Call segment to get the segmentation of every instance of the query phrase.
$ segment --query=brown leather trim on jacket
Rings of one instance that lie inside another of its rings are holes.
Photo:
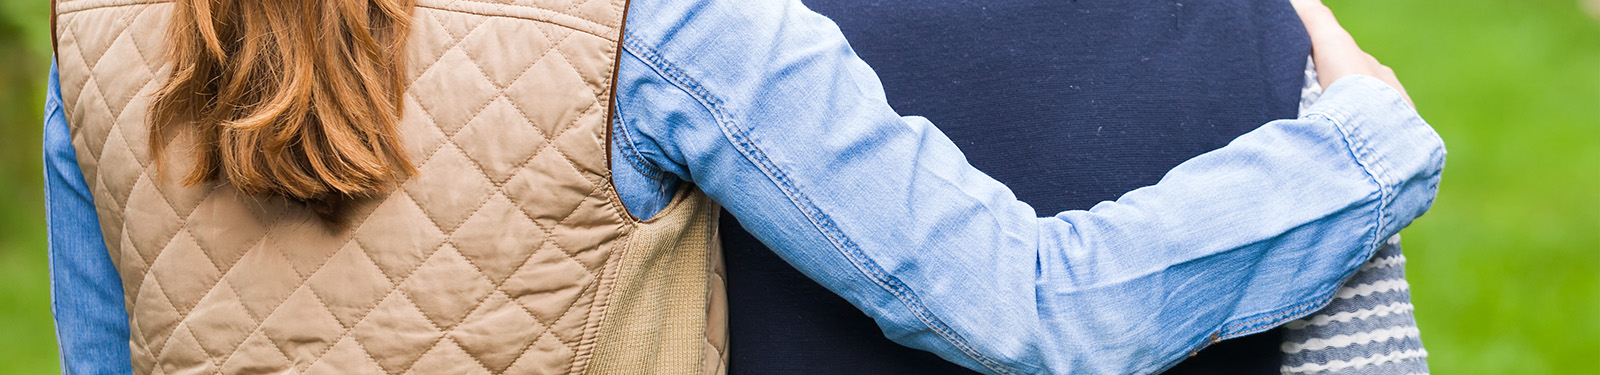
[[[50,3],[51,8],[50,11],[50,23],[51,33],[52,53],[55,54],[58,49],[57,44],[58,46],[57,28],[56,24],[57,20],[56,4],[56,0],[51,0]]]

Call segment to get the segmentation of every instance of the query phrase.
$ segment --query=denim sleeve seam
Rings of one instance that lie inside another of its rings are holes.
[[[663,183],[666,173],[657,168],[649,162],[647,158],[639,152],[628,127],[628,123],[620,111],[615,114],[615,131],[618,136],[615,143],[621,148],[621,153],[630,167],[658,184]]]
[[[50,221],[51,215],[54,211],[50,204],[53,190],[54,179],[50,177],[51,170],[50,165],[50,123],[61,111],[61,98],[56,98],[56,91],[46,86],[45,95],[45,131],[43,151],[43,168],[45,168],[45,230],[46,234],[52,230]],[[56,321],[56,317],[61,316],[61,308],[58,304],[54,290],[56,286],[56,262],[53,257],[57,247],[53,240],[46,239],[45,246],[46,256],[51,256],[51,260],[46,267],[50,273],[50,321],[54,323],[53,331],[56,336],[61,353],[56,354],[56,359],[61,365],[61,373],[72,373],[67,357],[66,347],[61,349],[59,343],[61,339],[61,322]],[[56,62],[52,57],[50,63],[50,78],[51,88],[62,84],[56,76]]]
[[[659,76],[696,100],[715,120],[723,131],[725,138],[748,160],[765,174],[830,242],[833,247],[853,263],[861,273],[906,305],[925,326],[939,335],[942,339],[985,367],[999,374],[1014,374],[1018,372],[979,352],[956,332],[930,312],[910,288],[886,272],[855,245],[832,220],[815,205],[807,195],[799,191],[786,173],[775,165],[723,108],[722,102],[691,77],[662,56],[655,48],[640,42],[640,38],[630,33],[624,36],[624,48],[652,69]]]
[[[1382,172],[1383,168],[1374,158],[1363,134],[1353,129],[1344,121],[1322,111],[1313,111],[1302,118],[1314,121],[1319,119],[1332,124],[1339,133],[1351,157],[1376,187],[1378,194],[1376,212],[1377,216],[1366,236],[1371,238],[1362,251],[1362,258],[1370,257],[1384,239],[1377,234],[1383,233],[1389,202],[1393,195],[1392,188],[1385,181],[1385,177]],[[1257,330],[1264,326],[1272,326],[1291,317],[1314,310],[1309,308],[1323,305],[1331,300],[1331,294],[1337,291],[1338,284],[1328,290],[1317,293],[1323,297],[1282,311],[1249,321],[1230,325],[1222,332],[1235,336],[1239,333]]]
[[[1361,251],[1361,258],[1370,258],[1385,239],[1379,236],[1384,226],[1388,203],[1393,194],[1382,173],[1383,167],[1375,160],[1363,134],[1351,128],[1337,117],[1321,111],[1312,111],[1302,116],[1302,120],[1325,121],[1333,126],[1339,133],[1347,152],[1377,189],[1377,216],[1365,235],[1372,239]],[[1255,333],[1317,311],[1324,307],[1336,297],[1335,292],[1353,276],[1353,272],[1338,283],[1329,286],[1313,294],[1319,297],[1275,312],[1259,314],[1243,322],[1225,324],[1223,328],[1213,335],[1214,342]],[[1200,347],[1192,350],[1191,354],[1204,348],[1208,343],[1202,343]]]
[[[1375,229],[1376,233],[1384,233],[1387,220],[1390,203],[1396,193],[1384,166],[1368,145],[1368,141],[1365,134],[1339,117],[1320,111],[1314,111],[1307,117],[1319,117],[1333,124],[1335,129],[1339,131],[1352,157],[1377,187],[1379,194]],[[1375,250],[1384,239],[1374,235],[1371,243],[1368,244],[1368,249]]]
[[[60,199],[58,188],[66,189],[93,206],[93,197],[79,170],[74,174],[59,177],[76,181],[62,181],[56,178],[51,178],[51,174],[62,172],[57,168],[51,167],[57,162],[68,162],[55,167],[79,169],[72,145],[71,122],[66,117],[65,104],[61,95],[58,63],[52,58],[51,70],[46,94],[44,125],[42,140],[42,164],[44,175],[45,214],[48,234],[58,230],[50,219],[58,213],[50,202]],[[54,324],[53,332],[58,342],[58,362],[64,375],[68,375],[76,373],[69,357],[68,343],[64,340],[59,320],[61,307],[56,294],[58,271],[55,257],[61,249],[57,247],[57,237],[52,235],[47,238],[47,255],[50,259],[47,266],[51,282],[50,309]],[[60,126],[65,128],[67,138],[51,137],[52,124],[59,116]],[[55,141],[65,141],[66,150],[57,150],[52,146],[64,145]],[[54,154],[61,151],[65,151],[64,157],[57,158],[63,154]],[[61,159],[70,158],[70,162]]]
[[[60,316],[58,302],[55,295],[55,279],[57,272],[53,253],[57,250],[53,241],[47,241],[47,256],[53,258],[47,263],[47,268],[51,282],[51,295],[50,308],[53,324],[53,332],[58,341],[58,347],[60,351],[58,355],[58,362],[62,369],[64,375],[72,373],[70,363],[67,359],[67,350],[60,345],[61,337],[61,323],[55,318]],[[46,202],[45,207],[47,233],[52,230],[50,217],[54,214],[52,206],[49,202],[53,200],[54,180],[47,175],[53,171],[50,167],[51,161],[50,148],[48,142],[43,148],[44,173],[47,174],[44,178],[45,189],[44,194]],[[54,117],[62,111],[60,99],[51,93],[47,93],[45,117],[45,132],[49,132],[49,124]],[[49,141],[48,134],[44,138]]]

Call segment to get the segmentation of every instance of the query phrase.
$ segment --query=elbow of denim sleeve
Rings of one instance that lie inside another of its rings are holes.
[[[1358,75],[1344,78],[1334,83],[1306,113],[1305,117],[1321,117],[1330,121],[1345,135],[1350,151],[1362,168],[1367,171],[1379,186],[1381,195],[1379,225],[1380,241],[1397,233],[1429,209],[1436,195],[1446,157],[1446,149],[1440,136],[1395,89],[1376,78]]]

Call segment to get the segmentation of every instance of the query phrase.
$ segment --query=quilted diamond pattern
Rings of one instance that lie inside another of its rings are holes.
[[[208,373],[428,374],[581,373],[602,315],[603,281],[614,277],[618,249],[633,226],[610,191],[605,148],[606,114],[624,0],[421,0],[415,10],[402,134],[420,172],[391,194],[355,203],[344,226],[322,222],[302,207],[279,198],[242,196],[226,185],[182,186],[177,172],[159,176],[150,169],[146,118],[151,95],[166,75],[162,36],[171,6],[163,0],[61,0],[58,10],[64,98],[79,158],[98,205],[109,248],[126,282],[136,372],[143,374]],[[186,136],[178,136],[163,162],[182,167],[189,158]]]

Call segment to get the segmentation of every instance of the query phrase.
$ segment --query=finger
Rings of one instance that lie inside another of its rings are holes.
[[[1343,29],[1339,27],[1338,22],[1331,9],[1326,6],[1319,0],[1292,0],[1291,4],[1311,34],[1315,36],[1320,35],[1336,36]]]
[[[1402,97],[1406,103],[1411,104],[1414,108],[1414,105],[1406,90],[1399,80],[1393,68],[1387,65],[1382,63],[1371,54],[1365,53],[1370,65],[1373,67],[1374,77],[1378,78],[1396,90]]]
[[[1368,72],[1372,65],[1366,55],[1338,22],[1329,8],[1322,4],[1320,0],[1290,0],[1304,23],[1312,43],[1312,57],[1318,67],[1319,81],[1325,88],[1345,75]]]
[[[1388,65],[1378,65],[1382,80],[1398,92],[1406,103],[1414,107],[1415,105],[1404,86],[1400,82],[1394,70]]]
[[[1342,27],[1329,9],[1319,3],[1317,6],[1307,9],[1306,13],[1302,13],[1302,19],[1306,26],[1308,34],[1313,44],[1313,51],[1320,50],[1327,53],[1331,56],[1346,57],[1361,57],[1367,55],[1359,47],[1351,35]]]
[[[1332,11],[1319,0],[1289,0],[1305,25],[1312,44],[1312,57],[1317,67],[1318,78],[1323,87],[1329,87],[1339,79],[1352,74],[1372,76],[1381,80],[1396,90],[1409,105],[1411,100],[1403,87],[1390,69],[1358,46],[1352,36],[1339,24]]]
[[[1331,10],[1324,5],[1320,0],[1291,0],[1290,3],[1304,23],[1311,24],[1324,20],[1327,16],[1331,16]]]

